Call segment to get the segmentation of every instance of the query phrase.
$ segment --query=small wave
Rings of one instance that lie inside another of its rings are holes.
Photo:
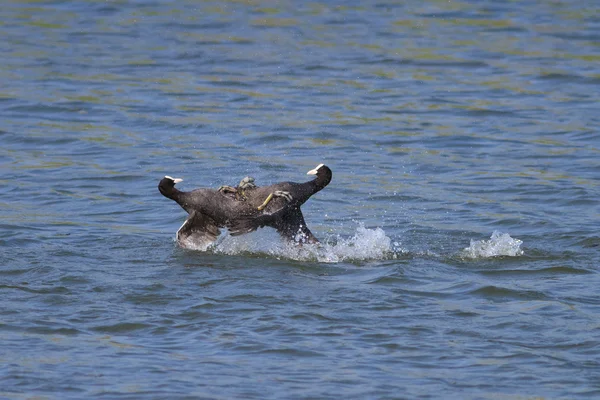
[[[267,229],[263,229],[247,235],[233,237],[229,235],[222,235],[215,244],[206,249],[189,246],[185,247],[197,250],[209,251],[218,254],[236,255],[249,254],[264,254],[278,258],[285,258],[300,261],[312,261],[332,263],[344,261],[364,261],[396,258],[398,253],[404,252],[398,243],[392,241],[381,228],[368,229],[361,222],[352,237],[346,238],[336,235],[329,236],[319,244],[304,244],[300,246],[294,243],[282,241],[275,231]]]
[[[462,256],[468,258],[485,258],[503,256],[519,256],[523,254],[523,252],[520,247],[523,242],[521,240],[512,238],[509,234],[494,231],[490,239],[491,240],[470,241],[470,246],[462,251]]]

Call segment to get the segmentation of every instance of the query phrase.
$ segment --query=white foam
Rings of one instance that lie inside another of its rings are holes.
[[[398,243],[393,243],[381,228],[367,229],[363,224],[359,224],[352,237],[344,238],[338,235],[333,235],[324,239],[321,244],[304,244],[300,246],[296,244],[283,241],[273,229],[263,229],[247,235],[233,237],[228,235],[222,235],[210,249],[212,252],[231,255],[250,254],[266,254],[273,257],[305,261],[329,262],[377,260],[394,258],[399,247]]]
[[[512,238],[509,234],[494,231],[490,239],[491,240],[470,241],[470,246],[462,251],[462,256],[469,258],[485,258],[501,256],[519,256],[523,254],[523,251],[519,248],[523,242],[521,240]]]

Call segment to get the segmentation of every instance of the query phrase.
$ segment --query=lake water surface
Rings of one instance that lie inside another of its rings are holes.
[[[347,2],[173,1],[46,1],[5,1],[0,9],[0,180],[0,398],[15,399],[194,399],[391,399],[418,398],[475,399],[600,398],[600,6],[594,1],[351,1]],[[261,185],[282,181],[306,181],[306,172],[322,162],[333,168],[333,182],[302,207],[308,224],[324,245],[299,247],[283,244],[274,231],[264,230],[237,238],[224,235],[206,252],[178,248],[173,237],[187,214],[158,192],[157,183],[165,175],[183,178],[181,189],[233,185],[249,174]]]

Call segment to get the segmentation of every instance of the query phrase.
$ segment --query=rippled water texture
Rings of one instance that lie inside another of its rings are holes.
[[[336,2],[50,1],[5,1],[0,8],[0,180],[0,399],[152,398],[337,399],[447,398],[464,399],[600,398],[600,254],[600,108],[600,7],[593,1],[475,1]],[[299,247],[283,244],[274,231],[264,230],[237,239],[224,235],[206,252],[178,248],[173,238],[186,213],[156,190],[162,175],[185,178],[181,188],[231,186],[249,174],[261,185],[285,180],[300,181],[320,162],[334,169],[333,182],[302,207],[308,224],[324,245]]]

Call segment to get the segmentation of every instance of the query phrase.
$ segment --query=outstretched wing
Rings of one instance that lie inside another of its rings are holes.
[[[236,219],[228,227],[229,231],[232,236],[236,236],[252,232],[259,228],[267,226],[275,228],[279,234],[288,240],[300,243],[318,243],[318,240],[307,227],[302,213],[299,207],[284,207],[272,212]]]
[[[211,218],[196,211],[193,211],[182,225],[177,232],[177,241],[179,245],[185,248],[198,249],[204,250],[217,239],[221,232]]]
[[[312,233],[307,226],[300,208],[299,207],[295,207],[282,218],[277,221],[274,226],[279,234],[288,240],[299,243],[318,243],[319,241]]]
[[[244,216],[241,216],[229,222],[227,227],[231,236],[238,236],[252,232],[262,227],[269,226],[273,227],[276,222],[284,217],[288,209],[284,207],[272,212],[263,212],[260,214]]]

